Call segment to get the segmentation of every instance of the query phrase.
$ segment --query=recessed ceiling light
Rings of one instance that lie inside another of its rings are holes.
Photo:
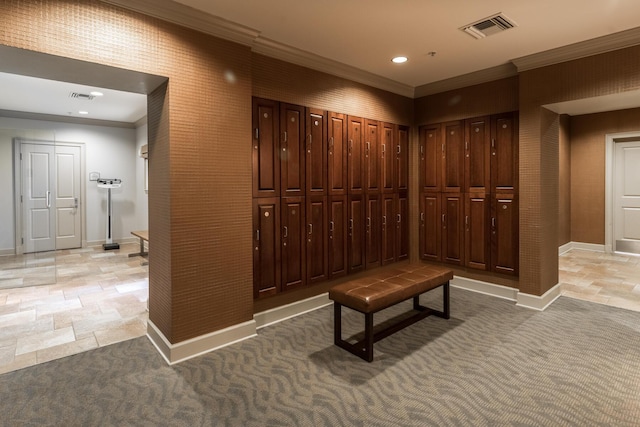
[[[403,56],[393,57],[392,62],[393,62],[397,64],[403,63],[408,61],[408,58]]]
[[[90,113],[87,111],[78,111],[79,114],[83,115],[87,115]]]
[[[103,93],[98,91],[94,91],[90,92],[90,94],[97,97],[102,96],[103,96]]]

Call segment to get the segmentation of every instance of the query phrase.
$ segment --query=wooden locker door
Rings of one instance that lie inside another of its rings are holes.
[[[383,194],[382,203],[381,243],[382,251],[381,259],[382,265],[388,264],[394,262],[396,259],[396,203],[397,195],[391,194]]]
[[[253,97],[252,102],[252,141],[253,197],[278,197],[280,193],[280,162],[279,157],[280,143],[279,130],[279,102]]]
[[[365,243],[364,232],[365,205],[362,195],[350,195],[348,198],[348,271],[349,274],[363,270],[365,265]]]
[[[364,191],[363,176],[364,161],[363,120],[357,117],[348,116],[348,123],[347,132],[348,144],[347,148],[348,152],[347,160],[348,178],[348,194],[363,194]]]
[[[328,181],[327,185],[329,195],[346,195],[347,191],[347,127],[346,116],[343,114],[329,112],[328,115]]]
[[[321,110],[308,108],[306,110],[306,130],[307,134],[306,153],[306,195],[326,195],[327,181],[327,133],[326,129],[327,123],[326,117],[327,113]]]
[[[401,193],[396,199],[396,206],[395,210],[396,218],[396,229],[395,233],[396,247],[396,261],[401,261],[409,258],[409,211],[408,197],[404,194]]]
[[[328,210],[329,220],[329,238],[328,269],[329,279],[340,277],[347,274],[348,259],[347,244],[347,235],[348,225],[347,215],[348,209],[346,196],[329,196],[329,206]]]
[[[311,284],[326,280],[328,277],[328,264],[327,259],[328,255],[327,210],[327,196],[307,196],[307,207],[306,211],[307,217],[307,228],[306,232],[307,242],[306,263],[307,273],[307,283]]]
[[[512,194],[496,194],[492,200],[491,219],[491,262],[492,270],[496,272],[514,275],[518,275],[519,261],[518,208],[517,197]]]
[[[366,205],[365,208],[366,212],[365,223],[365,256],[366,262],[365,269],[373,268],[381,265],[381,200],[379,194],[367,194],[365,198]]]
[[[395,168],[396,161],[397,131],[397,126],[389,123],[384,123],[382,126],[382,130],[380,146],[381,185],[383,193],[393,193],[397,187]]]
[[[281,290],[280,251],[280,198],[254,198],[253,203],[253,266],[254,290],[254,298],[262,297],[275,294]]]
[[[425,260],[438,261],[442,261],[442,235],[441,202],[440,193],[421,193],[420,198],[420,257]]]
[[[490,156],[491,126],[489,116],[465,120],[465,161],[464,165],[465,191],[469,193],[481,193],[488,194],[490,191]]]
[[[281,236],[281,282],[283,291],[303,286],[306,279],[305,251],[306,247],[305,240],[306,240],[305,231],[306,220],[305,215],[305,201],[304,197],[292,197],[288,198],[281,198],[281,228],[282,232]]]
[[[500,115],[493,116],[491,122],[491,190],[492,193],[510,192],[518,192],[518,124],[517,113],[508,113]]]
[[[281,185],[280,192],[282,197],[305,196],[305,136],[304,107],[284,103],[280,103],[280,155]]]
[[[419,181],[420,191],[425,192],[436,192],[441,190],[441,168],[443,160],[443,153],[441,139],[441,128],[439,124],[419,127]]]
[[[461,194],[449,193],[442,193],[442,200],[442,255],[443,261],[458,265],[464,265],[464,229],[463,225],[464,205],[464,201]]]
[[[465,205],[465,254],[466,266],[472,268],[482,270],[487,270],[491,267],[489,261],[490,249],[489,219],[490,209],[490,200],[485,193],[475,193],[473,194],[467,194]]]
[[[399,192],[408,191],[409,183],[409,127],[405,126],[398,126],[397,129],[397,138],[396,136],[397,143],[395,151],[396,159],[394,173],[395,176],[394,181],[394,186]]]
[[[380,135],[380,127],[379,122],[373,120],[365,119],[364,124],[364,166],[365,188],[367,192],[374,193],[380,192]]]
[[[464,146],[464,129],[462,121],[455,121],[442,124],[443,157],[442,176],[444,192],[462,193],[464,190],[464,158],[465,153]]]

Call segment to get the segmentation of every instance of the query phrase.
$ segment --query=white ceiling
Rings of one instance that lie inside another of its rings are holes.
[[[640,44],[640,12],[640,3],[636,0],[472,0],[325,0],[313,2],[294,0],[215,0],[156,0],[108,1],[172,21],[187,15],[199,30],[213,21],[249,39],[254,51],[262,53],[276,50],[290,56],[315,58],[317,63],[334,68],[339,75],[361,72],[402,88],[398,93],[420,93],[420,90],[447,80],[510,66],[524,59],[571,45],[618,34],[627,34],[623,39],[625,45]],[[146,96],[142,95],[0,73],[0,110],[18,111],[77,117],[80,110],[89,111],[88,118],[133,123],[146,114]],[[578,114],[639,106],[640,95],[634,94],[621,99],[610,97],[549,106],[559,113]],[[515,28],[477,40],[458,28],[501,12],[517,24]],[[99,89],[105,96],[88,101],[69,98],[71,92],[87,93]],[[408,56],[409,61],[400,65],[392,64],[391,58],[398,55]]]

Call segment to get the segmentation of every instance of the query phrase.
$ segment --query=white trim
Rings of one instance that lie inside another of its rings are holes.
[[[475,292],[494,297],[511,301],[516,301],[518,292],[518,289],[482,281],[456,276],[455,275],[450,284],[454,287]]]
[[[319,295],[261,312],[254,314],[254,320],[256,323],[256,328],[259,329],[315,310],[332,304],[332,301],[328,297],[328,293],[324,293]]]
[[[0,249],[0,256],[8,256],[15,255],[15,249],[11,248],[7,248],[9,249]]]
[[[573,242],[569,242],[565,244],[558,247],[558,255],[561,255],[570,251],[573,249]]]
[[[557,299],[561,294],[561,288],[559,283],[558,283],[541,296],[539,296],[518,292],[516,306],[527,308],[540,311],[543,311]]]
[[[626,132],[607,134],[605,136],[605,252],[610,253],[614,252],[614,238],[613,223],[614,217],[613,208],[614,200],[613,202],[614,168],[614,160],[615,140],[625,138],[640,138],[640,131],[633,131],[631,132]]]
[[[587,250],[587,251],[600,252],[606,252],[606,250],[605,245],[588,243],[576,242],[572,242],[572,249]]]
[[[629,30],[623,31],[557,48],[519,58],[513,59],[512,61],[520,72],[568,61],[574,60],[636,45],[640,44],[640,26]]]
[[[245,322],[220,330],[174,344],[170,343],[158,328],[154,325],[152,321],[148,320],[147,325],[147,336],[168,364],[172,365],[204,354],[253,337],[257,336],[256,329],[256,324],[254,320]]]

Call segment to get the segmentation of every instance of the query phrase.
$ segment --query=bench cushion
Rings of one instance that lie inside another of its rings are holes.
[[[335,302],[363,313],[375,312],[391,306],[397,303],[421,294],[444,284],[453,278],[453,272],[446,268],[428,265],[409,265],[401,268],[396,268],[375,274],[371,276],[343,283],[332,287],[329,291],[329,298]]]

